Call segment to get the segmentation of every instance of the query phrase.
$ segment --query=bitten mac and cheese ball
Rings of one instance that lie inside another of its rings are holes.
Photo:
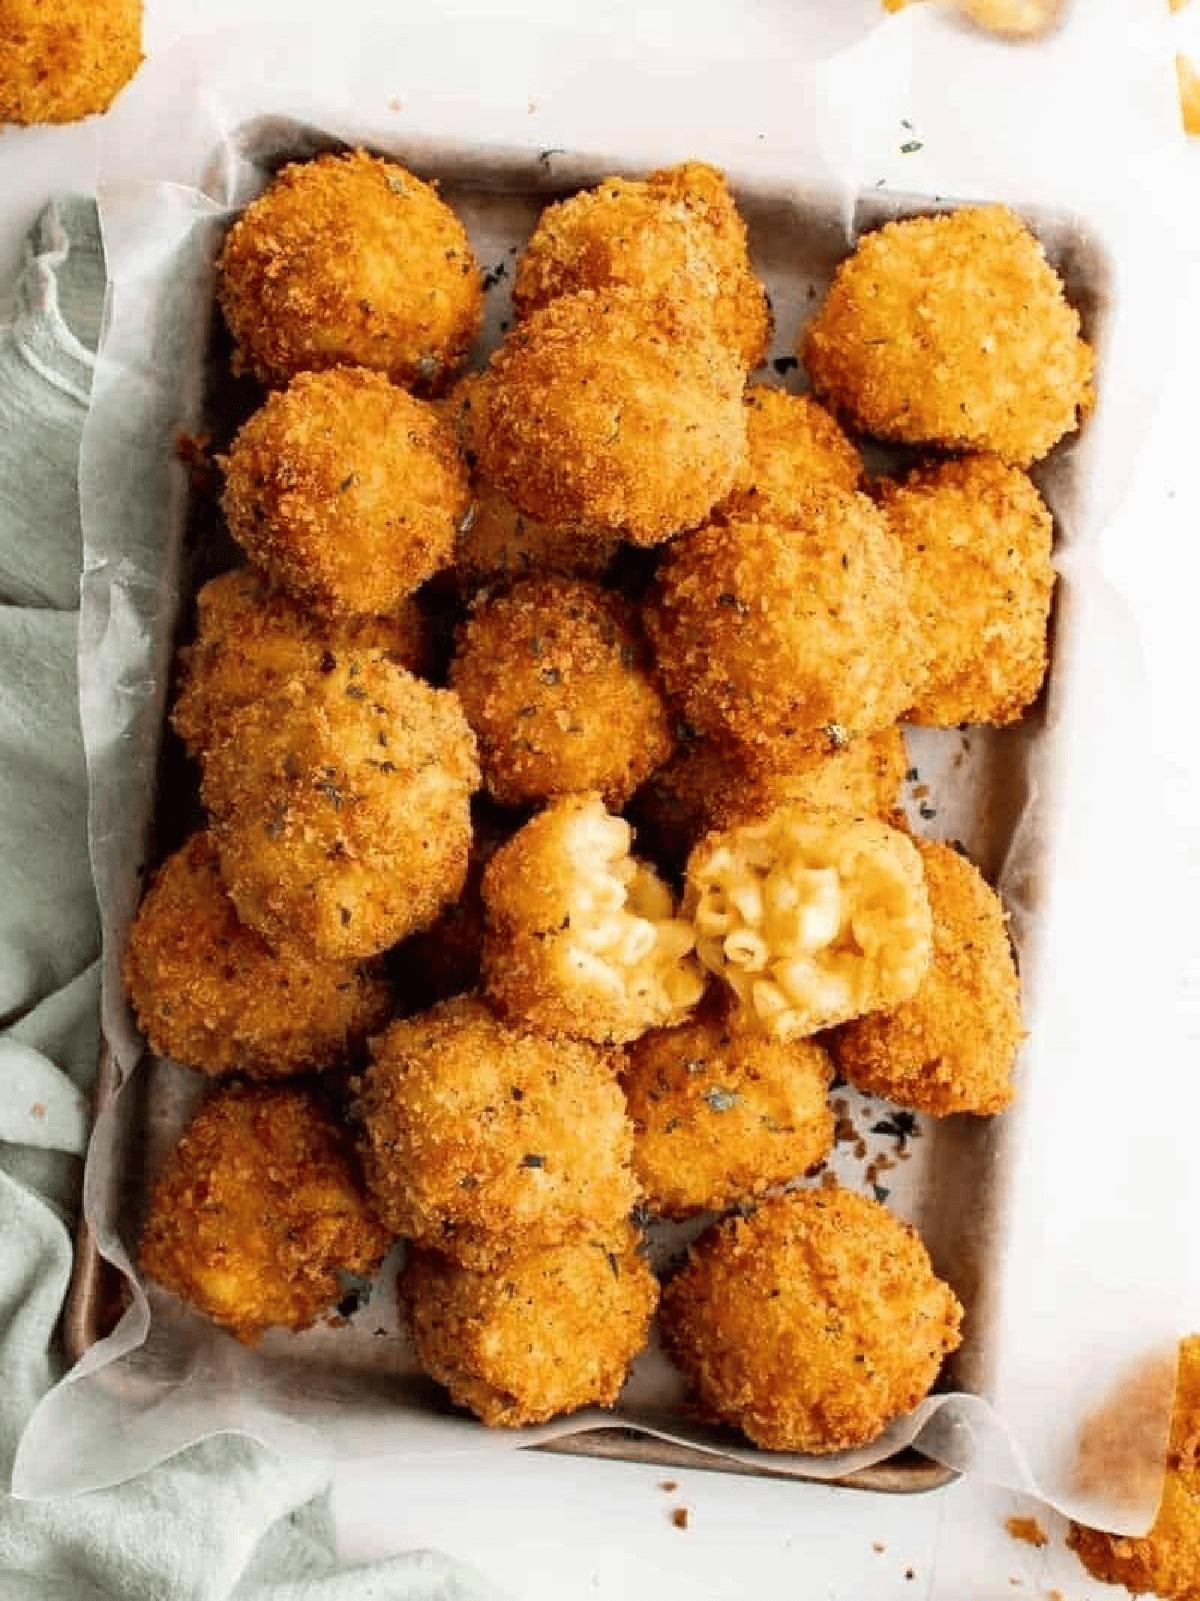
[[[356,151],[286,166],[229,229],[219,262],[218,300],[237,345],[237,361],[269,386],[283,385],[298,372],[348,365],[382,370],[401,386],[435,393],[460,363],[480,326],[482,306],[481,278],[463,226],[433,188],[397,164]]]
[[[876,820],[788,804],[763,822],[707,835],[688,860],[683,910],[695,926],[697,952],[704,964],[734,990],[740,1005],[735,1017],[739,1026],[783,1039],[804,1037],[843,1021],[910,998],[928,969],[931,947],[931,914],[921,857],[909,836]]]
[[[391,1014],[391,993],[381,977],[353,962],[313,962],[295,953],[281,958],[260,935],[241,925],[219,875],[216,850],[208,834],[198,832],[160,868],[135,917],[122,966],[126,987],[141,1028],[154,1052],[211,1075],[239,1073],[266,1080],[343,1063]]]
[[[1055,578],[1051,557],[1053,527],[1051,515],[1028,476],[993,456],[976,455],[916,470],[902,482],[882,485],[879,499],[902,546],[912,594],[912,607],[924,670],[907,720],[923,725],[1004,724],[1017,720],[1040,693],[1048,665],[1048,623]]]
[[[788,767],[823,735],[837,740],[892,725],[911,700],[916,676],[908,586],[901,549],[883,514],[862,494],[825,485],[810,487],[787,514],[772,509],[761,519],[733,516],[674,541],[661,562],[657,594],[646,609],[646,623],[666,687],[694,729],[743,744],[760,766]]]
[[[529,579],[500,594],[481,598],[460,630],[449,679],[478,738],[485,783],[497,802],[515,806],[571,792],[598,790],[616,810],[651,771],[667,759],[673,747],[668,708],[653,677],[634,608],[618,594],[579,580],[548,577]]]
[[[0,37],[3,41],[3,66],[0,70],[0,124],[65,124],[105,111],[142,63],[142,0],[53,0],[0,0]]]
[[[1078,425],[1092,402],[1093,352],[1080,336],[1080,320],[1037,239],[1010,209],[994,204],[891,222],[862,238],[853,254],[839,266],[827,297],[802,336],[800,352],[817,394],[857,429],[883,439],[964,451],[990,451],[1016,466],[1029,466]]]
[[[963,1112],[991,1116],[1013,1101],[1013,1073],[1017,1051],[1023,1037],[1019,986],[1002,903],[970,862],[946,845],[918,840],[932,915],[932,954],[928,970],[910,999],[847,1023],[833,1035],[832,1047],[840,1072],[860,1089],[937,1116]]]
[[[373,1043],[373,1064],[358,1086],[356,1109],[361,1126],[364,1170],[378,1214],[393,1231],[442,1251],[475,1268],[485,1269],[510,1253],[592,1238],[621,1249],[639,1190],[630,1165],[632,1134],[610,1054],[579,1041],[550,1041],[504,1024],[475,997],[458,997],[412,1019],[396,1022]]]
[[[183,1298],[245,1343],[254,1343],[268,1327],[307,1329],[344,1294],[338,1273],[371,1274],[379,1267],[391,1241],[360,1192],[346,1137],[308,1093],[295,1088],[252,1089],[229,1086],[216,1092],[201,1106],[156,1179],[138,1253],[138,1266],[150,1278]]]
[[[194,757],[228,735],[231,718],[244,708],[279,689],[295,672],[335,670],[342,652],[376,649],[398,666],[420,675],[430,664],[430,627],[415,601],[407,598],[387,617],[321,618],[266,582],[253,568],[242,568],[209,581],[197,595],[198,624],[196,642],[180,650],[181,683],[170,721]]]
[[[650,173],[645,180],[610,179],[546,208],[518,264],[513,293],[514,309],[522,318],[557,297],[581,290],[627,287],[647,298],[666,295],[687,300],[747,371],[765,360],[772,326],[766,294],[750,269],[746,232],[723,174],[708,165],[691,162]]]
[[[769,1450],[828,1453],[867,1443],[916,1406],[931,1389],[945,1356],[959,1346],[962,1309],[950,1287],[934,1275],[927,1252],[913,1229],[875,1202],[843,1189],[794,1191],[763,1203],[749,1218],[735,1216],[709,1229],[693,1248],[687,1266],[664,1290],[661,1321],[664,1343],[691,1383],[701,1406],[716,1419],[740,1428],[755,1443]]]
[[[222,464],[227,478],[221,502],[231,533],[252,560],[285,589],[318,610],[330,614],[385,613],[393,609],[452,558],[458,526],[470,503],[467,475],[453,433],[432,408],[389,382],[381,372],[344,367],[301,375],[268,399],[240,430]]]
[[[539,1422],[589,1406],[612,1407],[636,1355],[644,1348],[660,1291],[630,1228],[622,1245],[584,1241],[516,1252],[489,1272],[477,1272],[428,1251],[415,1251],[400,1284],[420,1367],[447,1388],[456,1404],[469,1408],[488,1425],[510,1427]]]
[[[511,1021],[551,1034],[566,1034],[603,1043],[630,1041],[650,1028],[682,1021],[701,997],[707,980],[693,952],[695,937],[690,923],[676,916],[671,893],[650,867],[630,856],[630,825],[606,812],[600,796],[569,796],[549,804],[496,853],[483,875],[486,922],[483,965],[487,995]]]
[[[813,484],[829,483],[850,492],[861,488],[864,466],[856,448],[830,413],[810,397],[797,395],[765,385],[755,385],[745,391],[748,427],[746,456],[732,492],[719,511],[730,516],[767,516],[775,509],[787,513]]]
[[[228,736],[206,752],[201,790],[220,857],[221,873],[242,921],[281,947],[295,947],[329,960],[373,955],[430,924],[464,887],[471,837],[470,796],[479,783],[475,741],[455,696],[413,678],[378,651],[343,652],[332,669],[296,672],[278,691],[241,710]]]
[[[634,1169],[644,1189],[647,1210],[672,1217],[722,1210],[799,1176],[829,1153],[833,1142],[833,1119],[827,1098],[833,1070],[826,1050],[813,1042],[768,1040],[730,1030],[720,1003],[704,1005],[693,1018],[675,1028],[650,1031],[629,1047],[622,1082],[634,1131]]]
[[[746,449],[746,424],[742,396],[744,374],[737,358],[685,307],[674,301],[651,302],[629,288],[580,292],[555,299],[516,326],[471,391],[468,444],[482,474],[525,514],[551,524],[578,522],[608,530],[642,546],[657,545],[683,529],[696,527],[731,489]]]

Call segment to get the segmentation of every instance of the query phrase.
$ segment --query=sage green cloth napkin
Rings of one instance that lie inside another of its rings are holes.
[[[104,265],[95,208],[87,199],[51,203],[31,235],[12,326],[0,330],[0,1464],[7,1484],[18,1439],[31,1409],[63,1371],[55,1331],[68,1280],[98,1038],[99,932],[88,859],[86,776],[78,716],[76,633],[81,544],[76,466],[103,301]],[[0,1498],[0,1601],[16,1597],[63,1601],[224,1601],[487,1601],[498,1593],[452,1558],[421,1551],[354,1570],[337,1566],[324,1471],[311,1463],[284,1461],[242,1436],[210,1438],[140,1478],[109,1490],[46,1503]]]

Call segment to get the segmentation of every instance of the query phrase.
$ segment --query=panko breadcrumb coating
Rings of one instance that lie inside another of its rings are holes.
[[[736,739],[763,766],[794,767],[797,753],[823,735],[836,741],[892,725],[911,700],[920,665],[915,658],[908,586],[900,545],[882,513],[863,495],[825,484],[808,489],[786,516],[777,509],[761,520],[735,516],[674,541],[661,562],[657,595],[646,608],[645,621],[668,691],[696,731]]]
[[[142,63],[143,0],[0,0],[0,38],[3,42],[3,64],[0,68],[0,124],[65,124],[106,111]]]
[[[482,1270],[516,1249],[531,1250],[572,1240],[597,1239],[615,1249],[624,1238],[639,1191],[630,1164],[632,1134],[610,1054],[584,1042],[549,1041],[502,1023],[478,998],[458,996],[413,1019],[396,1022],[373,1042],[373,1064],[358,1086],[356,1113],[361,1125],[364,1169],[379,1216],[395,1231]]]
[[[221,503],[231,532],[250,558],[281,586],[312,607],[331,614],[384,613],[392,610],[453,557],[458,526],[471,504],[467,476],[453,433],[431,407],[392,384],[382,372],[343,367],[297,376],[244,424],[222,462],[226,481]]]
[[[683,913],[695,923],[697,955],[734,990],[740,1004],[735,1017],[740,1027],[783,1039],[801,1038],[854,1017],[910,998],[930,966],[931,916],[921,857],[909,836],[875,819],[818,811],[791,802],[763,821],[709,834],[693,851],[687,866]]]
[[[808,395],[795,395],[768,385],[754,385],[745,390],[748,426],[747,453],[733,490],[720,510],[727,515],[767,516],[777,508],[786,514],[813,483],[831,483],[849,492],[861,488],[864,468],[860,454],[832,415]]]
[[[140,1270],[249,1344],[271,1326],[305,1330],[344,1294],[338,1273],[363,1275],[375,1272],[391,1242],[360,1191],[347,1140],[310,1094],[293,1087],[253,1088],[225,1087],[211,1095],[194,1117],[157,1177],[137,1256]]]
[[[482,879],[486,924],[483,963],[487,995],[510,1020],[549,1034],[567,1034],[604,1043],[630,1041],[648,1029],[681,1021],[701,999],[707,980],[693,953],[694,933],[689,923],[676,917],[671,894],[651,868],[630,856],[631,829],[622,819],[608,815],[598,794],[558,799],[524,826],[491,860]]]
[[[449,679],[478,738],[485,783],[497,802],[514,807],[566,793],[597,789],[616,810],[653,769],[666,761],[674,745],[667,704],[652,675],[635,608],[619,595],[586,581],[548,576],[528,579],[503,592],[480,598],[460,631]]]
[[[471,837],[470,796],[480,781],[474,739],[455,696],[417,680],[376,651],[343,652],[333,669],[297,672],[276,692],[246,707],[231,721],[229,734],[205,753],[202,788],[224,879],[242,921],[279,946],[294,946],[327,959],[371,956],[433,922],[464,886]]]
[[[825,1454],[861,1445],[878,1437],[890,1423],[912,1411],[931,1389],[945,1356],[959,1346],[962,1309],[951,1289],[934,1275],[927,1252],[915,1231],[876,1202],[837,1188],[794,1191],[764,1202],[750,1218],[735,1216],[709,1229],[693,1247],[688,1264],[663,1292],[661,1326],[666,1348],[684,1371],[704,1409],[766,1449]]]
[[[140,1025],[153,1051],[209,1075],[240,1073],[264,1080],[341,1064],[391,1017],[391,993],[380,976],[352,962],[313,962],[297,954],[279,957],[259,934],[241,926],[220,878],[215,847],[207,833],[197,833],[161,867],[135,916],[122,966],[126,988]]]
[[[1147,1592],[1176,1601],[1200,1601],[1200,1335],[1193,1335],[1180,1342],[1178,1372],[1163,1493],[1153,1526],[1143,1537],[1115,1535],[1072,1523],[1067,1541],[1091,1576],[1109,1584],[1122,1585],[1137,1596]]]
[[[229,229],[219,262],[218,300],[237,345],[237,363],[270,386],[282,385],[298,372],[347,365],[381,370],[403,387],[435,392],[462,360],[481,323],[482,293],[479,271],[463,226],[433,188],[396,164],[358,150],[286,166]]]
[[[525,514],[551,524],[578,522],[606,529],[640,545],[652,546],[700,523],[732,487],[747,445],[741,364],[687,309],[674,301],[650,302],[628,288],[564,295],[530,315],[509,335],[470,394],[469,446],[483,475]]]
[[[487,1425],[510,1427],[535,1423],[588,1406],[613,1407],[632,1362],[647,1343],[650,1320],[658,1299],[658,1286],[629,1229],[626,1243],[615,1248],[603,1242],[583,1241],[515,1253],[489,1272],[473,1271],[433,1252],[415,1251],[401,1280],[400,1296],[406,1306],[419,1365],[448,1390],[455,1403],[471,1410]]]
[[[977,455],[918,469],[901,483],[881,486],[880,501],[903,547],[924,670],[908,719],[922,725],[1004,724],[1017,720],[1039,694],[1048,664],[1047,630],[1055,576],[1051,558],[1053,519],[1029,477],[991,455]]]
[[[852,255],[840,265],[826,299],[803,333],[800,352],[817,394],[860,431],[885,439],[965,451],[990,451],[1017,466],[1029,466],[1075,428],[1092,403],[1092,351],[1080,336],[1080,321],[1040,243],[1015,213],[998,204],[891,222],[863,237]]]
[[[848,1023],[834,1033],[832,1045],[840,1073],[859,1088],[905,1106],[940,1116],[963,1112],[990,1116],[1012,1103],[1015,1058],[1023,1035],[1019,980],[1013,960],[1003,905],[975,868],[952,847],[918,840],[932,916],[932,953],[929,968],[911,997],[894,1008],[877,1011]]]
[[[624,286],[648,298],[664,295],[687,300],[748,371],[765,360],[771,332],[771,314],[765,291],[750,269],[745,228],[723,174],[705,163],[690,162],[650,173],[643,181],[609,177],[595,187],[545,208],[518,265],[513,292],[514,310],[522,318],[562,294]]]
[[[827,1051],[815,1042],[766,1040],[730,1030],[720,1005],[705,1004],[697,1015],[676,1028],[650,1031],[629,1047],[622,1083],[634,1129],[634,1166],[650,1212],[675,1217],[728,1208],[798,1176],[825,1157],[833,1145],[833,1119],[827,1098],[833,1072]]]
[[[427,670],[430,659],[430,628],[417,603],[409,597],[387,616],[328,619],[308,611],[278,589],[274,589],[253,569],[244,567],[207,582],[197,596],[198,627],[196,641],[180,651],[181,685],[170,721],[193,755],[198,756],[226,733],[229,718],[248,705],[277,691],[294,673],[313,670],[333,671],[342,653],[371,648],[383,652],[389,660],[417,675]]]
[[[645,840],[651,855],[673,866],[682,866],[691,850],[708,831],[760,820],[781,805],[792,801],[816,809],[835,809],[891,821],[896,814],[908,761],[901,727],[895,725],[832,748],[798,752],[793,767],[776,770],[759,766],[750,753],[730,743],[702,738],[684,740],[674,757],[641,787],[630,810],[641,841]]]

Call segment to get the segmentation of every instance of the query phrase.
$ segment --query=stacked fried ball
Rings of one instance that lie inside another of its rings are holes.
[[[203,588],[171,715],[198,770],[207,826],[160,867],[135,919],[124,961],[128,994],[153,1050],[221,1081],[158,1176],[141,1245],[144,1271],[245,1340],[274,1324],[300,1330],[338,1301],[339,1272],[372,1272],[396,1237],[410,1245],[399,1288],[420,1365],[488,1424],[516,1425],[615,1401],[660,1302],[640,1228],[649,1218],[714,1218],[664,1292],[661,1335],[707,1413],[768,1449],[826,1453],[868,1442],[921,1402],[959,1341],[962,1310],[913,1231],[876,1200],[811,1181],[833,1149],[833,1074],[918,1112],[993,1114],[1010,1102],[1021,1027],[1018,983],[1001,901],[961,853],[912,835],[898,804],[907,761],[900,722],[1009,724],[1036,701],[1046,670],[1053,525],[1025,468],[1075,427],[1090,402],[1091,355],[1040,244],[1004,207],[974,208],[886,225],[845,260],[801,342],[816,398],[747,381],[770,341],[770,305],[750,266],[746,230],[722,174],[698,162],[602,185],[546,208],[515,271],[514,326],[481,372],[458,373],[480,327],[481,279],[464,228],[433,187],[389,161],[356,150],[285,168],[229,230],[217,291],[242,369],[269,390],[223,451],[222,514],[249,563]],[[900,480],[870,483],[850,429],[930,452]]]

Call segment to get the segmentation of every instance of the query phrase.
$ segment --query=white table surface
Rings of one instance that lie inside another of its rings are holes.
[[[1121,1593],[1089,1582],[1063,1545],[1061,1521],[1009,1493],[965,1481],[929,1496],[896,1498],[710,1473],[673,1471],[515,1451],[481,1460],[424,1460],[419,1467],[383,1462],[341,1468],[335,1478],[339,1548],[351,1560],[423,1546],[446,1550],[474,1563],[517,1601],[557,1601],[590,1596],[637,1601],[721,1601],[733,1597],[826,1598],[830,1601],[989,1601],[1022,1596],[1088,1601]],[[1200,372],[1200,294],[1179,335],[1174,370],[1164,375],[1162,404],[1121,517],[1130,537],[1116,541],[1113,571],[1142,628],[1154,698],[1154,734],[1168,778],[1168,807],[1177,873],[1200,893],[1200,740],[1196,739],[1200,645],[1195,622],[1196,539],[1200,537],[1200,478],[1195,471],[1195,375]],[[50,192],[93,186],[95,130],[87,125],[58,129],[0,129],[0,284],[15,272],[24,231]],[[586,15],[660,35],[673,26],[706,27],[718,49],[721,28],[777,29],[781,50],[790,45],[796,15],[837,8],[836,28],[849,40],[875,17],[874,0],[747,0],[722,6],[697,2],[683,8],[596,4]],[[318,0],[146,0],[145,48],[156,53],[190,32],[268,20],[293,29],[327,9]],[[1200,933],[1194,933],[1178,995],[1200,1044]],[[1015,1541],[1005,1530],[1006,1517],[1033,1510],[1053,1538],[1043,1551]],[[1200,145],[1191,166],[1197,186],[1179,224],[1189,229],[1200,289]],[[368,28],[380,8],[364,0],[337,0],[346,27]],[[1185,13],[1171,24],[1181,45],[1200,55],[1200,17]],[[508,10],[566,18],[573,8],[547,0],[530,0]],[[519,75],[536,91],[536,69],[516,58],[495,61],[495,73]],[[671,1514],[681,1506],[688,1511],[687,1528],[676,1527]],[[450,83],[458,63],[444,63]]]

